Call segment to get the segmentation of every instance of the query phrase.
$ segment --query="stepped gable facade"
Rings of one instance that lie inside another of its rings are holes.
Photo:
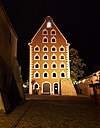
[[[70,45],[60,31],[53,21],[53,19],[49,16],[47,16],[44,22],[37,32],[31,40],[32,41],[28,44],[29,46],[30,55],[29,76],[29,94],[37,94],[41,95],[41,94],[60,95],[76,95],[75,91],[72,85],[70,78],[70,74],[69,57],[69,47]],[[67,89],[67,88],[70,82],[70,89]]]

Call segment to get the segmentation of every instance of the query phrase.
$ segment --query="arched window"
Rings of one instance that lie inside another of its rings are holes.
[[[56,64],[53,64],[52,67],[55,68],[56,68]]]
[[[54,71],[52,74],[52,78],[57,78],[57,73]]]
[[[57,57],[54,53],[51,57],[51,60],[57,60]]]
[[[51,66],[51,69],[57,69],[57,65],[54,61]]]
[[[43,60],[48,60],[48,55],[45,53],[43,56]]]
[[[49,68],[48,63],[45,62],[43,65],[43,69],[48,69]]]
[[[66,73],[65,72],[61,72],[60,74],[60,78],[66,78]]]
[[[56,35],[56,31],[54,29],[52,30],[51,31],[51,35]]]
[[[42,35],[48,35],[48,32],[45,28],[42,32]]]
[[[35,89],[38,88],[38,84],[36,84],[34,85]]]
[[[37,54],[34,55],[34,60],[40,60],[40,56]]]
[[[61,54],[59,59],[61,60],[65,60],[65,58],[64,54]]]
[[[43,52],[48,52],[48,47],[45,45],[43,48]]]
[[[44,77],[47,77],[48,76],[47,73],[44,73]]]
[[[40,52],[40,48],[37,44],[34,48],[34,52]]]
[[[48,39],[45,35],[45,37],[43,37],[42,42],[44,43],[48,43]]]
[[[39,65],[37,64],[34,66],[37,68],[39,68]]]
[[[36,81],[33,87],[35,88],[33,89],[38,89],[39,87],[39,85]]]
[[[46,54],[43,55],[43,60],[48,60],[48,55]]]
[[[60,49],[59,47],[59,52],[65,52],[65,49],[63,45],[61,45]]]
[[[57,52],[57,48],[53,45],[51,48],[51,52]]]
[[[48,67],[47,64],[44,64],[44,68],[47,68]]]
[[[47,28],[51,28],[52,26],[51,27],[51,22],[49,20],[47,23]]]
[[[56,73],[53,73],[53,77],[56,77]]]
[[[51,43],[56,43],[56,38],[54,37],[51,38]]]
[[[33,89],[39,89],[39,85],[36,81],[33,86]]]
[[[60,65],[60,69],[64,69],[65,68],[65,64],[62,62]]]
[[[40,74],[37,70],[34,74],[34,78],[40,78]]]
[[[34,69],[40,69],[40,65],[37,61],[34,65]]]
[[[43,72],[43,78],[48,78],[49,76],[48,72],[44,71],[46,72]]]

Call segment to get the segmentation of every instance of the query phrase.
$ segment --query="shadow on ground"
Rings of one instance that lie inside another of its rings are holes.
[[[44,95],[40,96],[34,95],[26,95],[26,99],[25,103],[18,106],[10,115],[6,115],[2,113],[0,113],[0,128],[23,128],[99,128],[100,126],[100,106],[95,106],[95,105],[91,103],[90,98],[85,96],[77,96],[73,97],[67,96],[54,96]]]

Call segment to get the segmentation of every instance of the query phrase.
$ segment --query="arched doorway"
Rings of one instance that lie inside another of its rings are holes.
[[[54,94],[58,94],[58,83],[54,83]]]
[[[38,83],[35,83],[34,86],[34,92],[37,96],[39,92],[39,87]]]
[[[43,94],[50,94],[50,84],[46,82],[47,83],[43,83]]]

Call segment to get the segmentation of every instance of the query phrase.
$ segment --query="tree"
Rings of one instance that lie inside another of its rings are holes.
[[[79,77],[80,79],[83,75],[84,74],[83,67],[87,65],[82,61],[84,60],[80,59],[79,55],[79,51],[75,50],[77,49],[71,48],[69,51],[70,64],[71,76],[72,81],[74,84],[76,80],[77,81]]]

